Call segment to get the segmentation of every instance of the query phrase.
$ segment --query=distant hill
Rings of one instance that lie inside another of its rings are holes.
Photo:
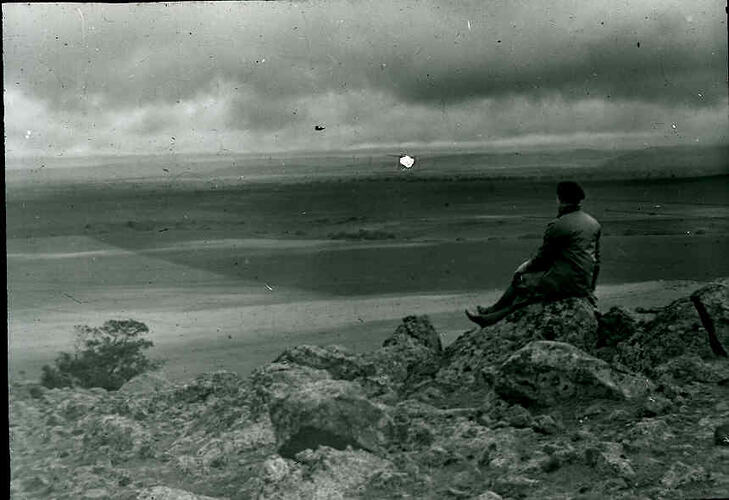
[[[26,160],[5,171],[6,182],[13,187],[25,185],[35,189],[64,184],[104,183],[122,181],[163,183],[168,187],[175,185],[219,185],[267,181],[287,183],[337,179],[370,178],[377,179],[408,180],[450,178],[529,179],[549,180],[567,176],[574,176],[583,180],[690,177],[729,174],[729,146],[697,146],[655,147],[637,150],[581,149],[568,150],[482,151],[407,151],[417,159],[414,167],[404,172],[397,163],[396,155],[385,149],[376,153],[330,154],[296,154],[271,156],[231,154],[215,155],[150,155]]]
[[[720,146],[693,146],[653,147],[622,154],[603,163],[600,169],[602,175],[613,177],[662,177],[687,177],[729,174],[729,145]]]

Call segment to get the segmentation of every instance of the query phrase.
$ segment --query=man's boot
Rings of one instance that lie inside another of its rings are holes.
[[[514,310],[511,306],[504,308],[492,311],[486,314],[480,314],[477,312],[473,312],[467,309],[465,312],[468,319],[475,323],[482,328],[496,323],[504,318]]]

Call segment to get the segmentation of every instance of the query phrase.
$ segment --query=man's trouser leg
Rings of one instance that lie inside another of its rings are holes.
[[[477,309],[480,314],[486,314],[509,307],[520,295],[520,288],[519,288],[521,277],[517,275],[515,275],[512,281],[497,302],[491,306],[484,308],[479,305]]]

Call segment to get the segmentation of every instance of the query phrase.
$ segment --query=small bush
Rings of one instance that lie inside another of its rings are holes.
[[[139,338],[150,330],[144,323],[131,320],[109,320],[100,327],[90,327],[86,325],[76,325],[77,339],[74,353],[61,352],[54,362],[54,366],[46,365],[42,367],[41,385],[49,388],[80,386],[86,388],[99,387],[112,391],[117,390],[126,382],[137,375],[158,368],[163,361],[147,359],[143,351],[153,346],[151,341]]]

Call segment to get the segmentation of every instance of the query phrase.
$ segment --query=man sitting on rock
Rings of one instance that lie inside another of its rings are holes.
[[[542,245],[536,256],[520,265],[516,270],[511,284],[503,295],[493,306],[486,308],[478,306],[475,312],[467,309],[466,314],[469,319],[482,327],[496,323],[518,308],[537,302],[543,302],[572,297],[587,297],[594,306],[596,302],[594,291],[599,269],[599,242],[601,226],[594,218],[581,210],[580,203],[585,197],[584,191],[577,182],[568,181],[557,184],[557,198],[559,205],[557,218],[551,221],[546,228]]]

